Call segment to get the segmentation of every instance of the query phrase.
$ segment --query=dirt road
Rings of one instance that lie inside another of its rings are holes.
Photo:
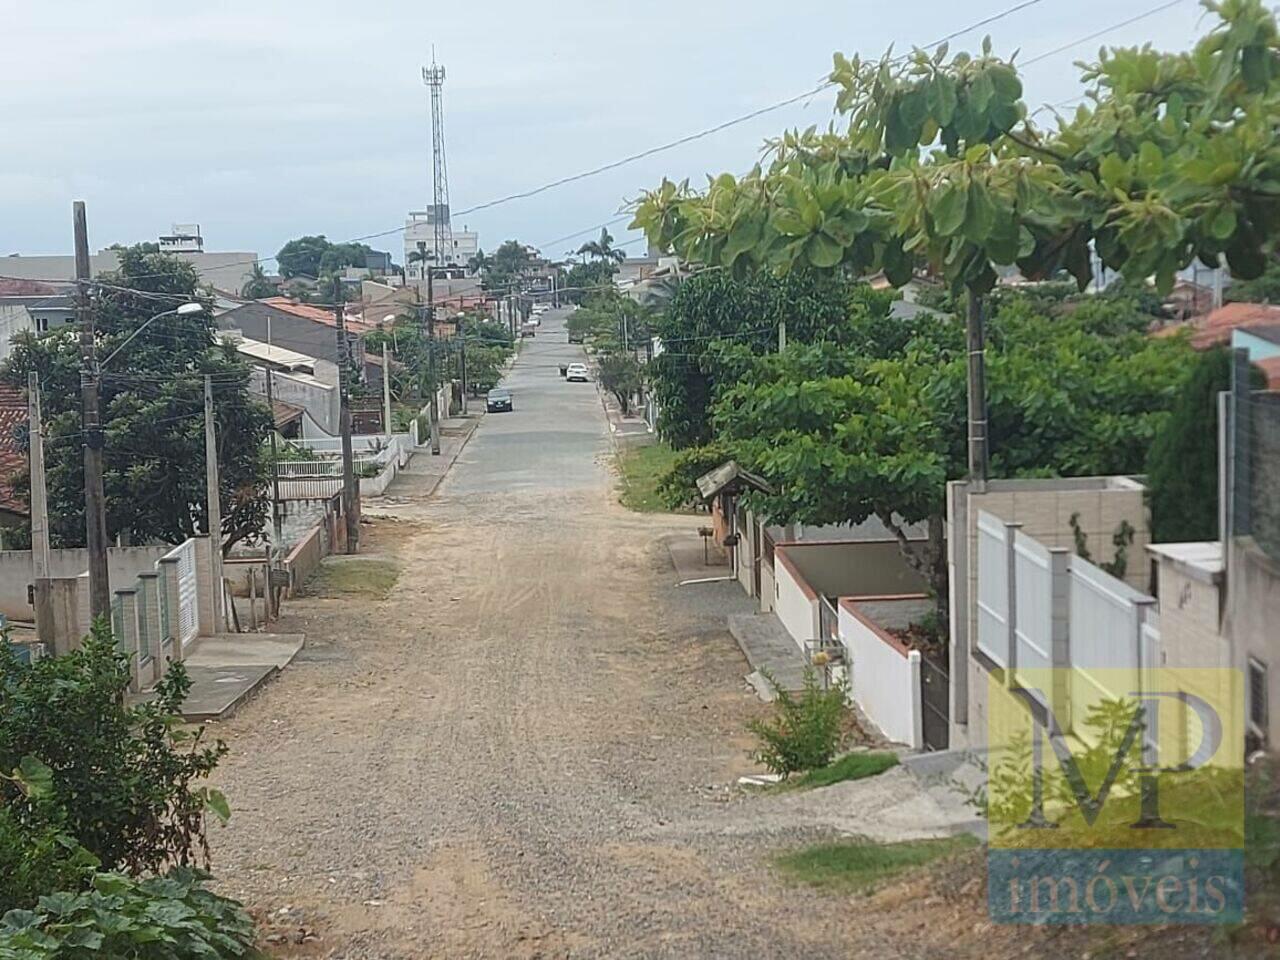
[[[313,597],[291,603],[283,628],[305,630],[309,641],[301,659],[257,699],[216,731],[233,749],[219,775],[236,811],[230,826],[214,831],[214,862],[223,889],[251,904],[282,936],[306,927],[317,939],[279,949],[283,955],[355,957],[886,957],[935,955],[888,915],[872,921],[843,901],[782,885],[765,865],[769,852],[813,838],[755,814],[725,789],[748,764],[746,722],[763,709],[742,684],[743,660],[724,628],[725,607],[743,596],[727,583],[677,589],[662,538],[698,520],[630,514],[614,503],[604,422],[593,385],[563,383],[554,366],[577,353],[554,322],[528,343],[508,382],[517,398],[515,413],[487,417],[434,498],[415,497],[411,477],[365,530],[365,554],[398,564],[399,580],[386,596]],[[943,956],[949,938],[940,930],[935,947]]]

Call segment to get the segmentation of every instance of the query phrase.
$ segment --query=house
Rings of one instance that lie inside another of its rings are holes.
[[[23,289],[24,293],[9,293],[0,287],[0,361],[7,357],[12,348],[12,339],[18,332],[29,331],[40,334],[74,322],[76,318],[75,298],[67,285],[28,281],[9,284],[9,289]]]
[[[418,253],[418,243],[425,243],[428,252],[434,251],[436,219],[441,218],[449,224],[449,211],[447,206],[443,206],[438,210],[434,205],[425,210],[409,212],[405,221],[404,236],[404,262],[407,277],[420,279],[425,277],[425,267],[423,263],[411,261],[411,256]],[[470,262],[480,251],[479,235],[465,225],[461,231],[453,230],[451,226],[446,226],[446,235],[451,248],[445,252],[445,263],[436,266],[456,265],[466,270]]]
[[[28,470],[26,433],[28,424],[28,410],[26,398],[23,392],[5,383],[0,383],[0,528],[26,524],[29,518],[29,507],[26,499],[18,494],[15,481]]]
[[[243,304],[218,316],[216,322],[219,329],[239,332],[249,339],[283,347],[309,357],[339,363],[335,314],[333,308],[299,303],[284,297],[274,297]],[[365,355],[363,336],[376,327],[353,317],[345,322],[350,354],[358,364],[364,365]],[[376,383],[381,384],[380,367]]]
[[[266,377],[270,370],[273,401],[276,405],[277,430],[286,436],[294,436],[285,427],[296,428],[299,436],[305,439],[316,439],[335,436],[340,432],[340,402],[338,368],[336,364],[277,345],[246,337],[236,331],[226,336],[235,346],[239,355],[253,366],[249,387],[259,397],[266,397]],[[285,412],[291,413],[285,420],[280,419]],[[291,411],[299,411],[295,418]]]

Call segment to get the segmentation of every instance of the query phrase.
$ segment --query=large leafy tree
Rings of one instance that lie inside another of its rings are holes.
[[[262,299],[276,296],[279,292],[277,288],[267,277],[260,264],[255,263],[252,268],[250,278],[246,281],[241,290],[241,296],[247,299]]]
[[[787,340],[795,342],[843,343],[854,333],[848,321],[850,311],[868,311],[885,320],[891,298],[836,278],[798,272],[781,277],[759,272],[738,279],[725,271],[711,270],[694,275],[681,285],[665,311],[657,315],[654,331],[663,343],[663,350],[649,366],[648,376],[660,409],[658,429],[676,449],[704,444],[713,438],[710,407],[722,387],[738,378],[746,358],[778,349],[779,332],[785,323]]]
[[[789,345],[785,352],[757,356],[715,403],[716,436],[744,463],[773,481],[778,492],[762,502],[766,513],[776,522],[857,523],[875,515],[898,537],[906,560],[930,583],[941,622],[946,623],[948,586],[943,536],[945,483],[964,467],[966,351],[962,328],[948,316],[920,315],[906,344],[881,315],[868,312],[850,318],[851,334],[842,348],[826,343]],[[1151,339],[1144,334],[1145,318],[1128,303],[1099,301],[1051,316],[1013,299],[1001,306],[991,321],[991,418],[999,473],[1011,476],[1142,472],[1144,452],[1162,424],[1192,361],[1191,348],[1181,339]],[[929,537],[923,544],[908,540],[904,524],[924,523]]]
[[[149,320],[185,301],[203,302],[207,310],[195,316],[170,315],[151,323],[102,370],[101,392],[108,536],[141,543],[156,541],[178,543],[207,529],[207,513],[203,403],[205,375],[213,377],[224,545],[257,536],[267,516],[269,474],[262,447],[273,422],[267,408],[248,393],[249,369],[230,346],[217,341],[208,299],[200,292],[194,267],[179,258],[131,249],[122,252],[119,271],[100,276],[94,299],[99,358],[106,357]],[[42,389],[51,538],[57,546],[76,546],[84,543],[85,531],[78,338],[75,329],[65,328],[40,336],[21,334],[0,373],[7,382],[25,387],[29,370],[38,372]]]
[[[324,235],[308,235],[290,241],[283,246],[276,256],[281,275],[286,278],[302,275],[319,278],[332,275],[349,266],[364,267],[366,255],[372,251],[367,245],[360,243],[331,243]]]
[[[1029,278],[1051,277],[1066,269],[1083,286],[1091,277],[1091,249],[1107,267],[1135,280],[1154,275],[1162,292],[1195,257],[1215,267],[1224,255],[1235,275],[1258,276],[1280,219],[1280,49],[1274,17],[1258,0],[1225,0],[1205,6],[1219,16],[1214,28],[1188,53],[1161,53],[1148,47],[1105,51],[1082,71],[1086,102],[1046,131],[1032,124],[1015,66],[993,55],[988,40],[979,55],[919,52],[870,62],[837,55],[830,79],[838,86],[837,109],[848,121],[843,129],[787,134],[773,144],[771,162],[740,179],[721,174],[701,194],[667,181],[642,199],[633,225],[644,229],[652,242],[691,260],[746,273],[761,267],[782,272],[802,268],[863,274],[880,269],[893,284],[903,284],[923,265],[968,299],[970,473],[985,476],[987,459],[982,298],[996,282],[996,267],[1015,265]]]

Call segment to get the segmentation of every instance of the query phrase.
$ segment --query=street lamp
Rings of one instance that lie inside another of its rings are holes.
[[[128,338],[99,364],[100,369],[105,366],[144,330],[150,325],[156,321],[169,316],[191,316],[204,312],[204,306],[196,302],[190,302],[180,305],[175,309],[164,312],[150,318],[131,333]]]

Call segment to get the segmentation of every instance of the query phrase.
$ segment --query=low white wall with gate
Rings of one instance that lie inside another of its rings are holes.
[[[845,650],[846,671],[850,684],[850,697],[889,740],[917,749],[924,748],[921,678],[921,653],[908,648],[886,631],[880,621],[895,621],[891,625],[903,625],[922,609],[920,597],[868,598],[864,605],[858,598],[841,598],[838,605],[838,631]]]
[[[802,653],[806,650],[805,643],[819,638],[819,603],[817,595],[805,582],[787,555],[785,547],[775,547],[774,584],[775,597],[774,611]]]
[[[0,612],[15,620],[31,620],[34,616],[34,609],[28,601],[28,588],[34,584],[34,571],[31,551],[0,551]],[[167,545],[108,548],[108,574],[112,585],[132,582],[139,574],[151,569],[157,560],[170,549]],[[88,551],[82,547],[50,550],[50,577],[54,579],[74,578],[88,570]]]

